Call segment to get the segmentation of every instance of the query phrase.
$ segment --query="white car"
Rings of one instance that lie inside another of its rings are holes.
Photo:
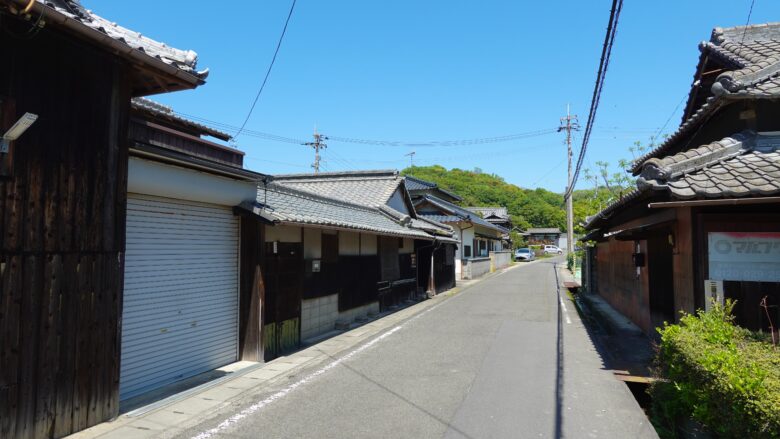
[[[552,245],[545,245],[544,248],[544,253],[547,254],[555,254],[562,255],[563,253],[562,249],[556,246]]]

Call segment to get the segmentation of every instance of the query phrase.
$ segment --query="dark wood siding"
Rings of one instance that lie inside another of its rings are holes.
[[[60,437],[117,416],[118,408],[119,353],[124,254],[127,156],[127,130],[130,90],[127,65],[111,55],[54,33],[47,27],[30,38],[20,39],[9,36],[26,32],[30,25],[3,15],[0,34],[0,58],[6,61],[0,72],[0,95],[15,100],[14,120],[26,111],[40,115],[38,121],[14,144],[13,174],[0,180],[0,438],[37,438]]]
[[[263,361],[262,338],[262,316],[265,294],[265,274],[263,270],[265,253],[264,238],[265,226],[256,219],[250,216],[241,217],[240,270],[239,341],[240,359],[244,361]]]

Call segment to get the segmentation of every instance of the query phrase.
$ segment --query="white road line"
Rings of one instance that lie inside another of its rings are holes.
[[[192,437],[192,439],[207,439],[226,430],[244,419],[260,410],[266,406],[284,397],[288,394],[300,387],[310,382],[316,378],[347,360],[384,340],[388,337],[400,330],[411,322],[434,310],[448,301],[444,301],[412,317],[405,322],[396,326],[384,333],[323,367],[298,381],[260,401],[257,402],[234,415],[226,419],[213,428],[200,433]]]
[[[572,322],[568,314],[568,311],[564,301],[563,297],[559,297],[561,308],[562,306],[563,313],[565,317],[567,324],[571,324]]]

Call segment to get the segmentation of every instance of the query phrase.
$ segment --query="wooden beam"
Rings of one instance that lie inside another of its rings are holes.
[[[648,208],[653,209],[659,209],[683,207],[717,206],[764,204],[780,203],[780,197],[762,197],[758,198],[736,198],[724,199],[702,200],[677,201],[669,202],[648,203]]]

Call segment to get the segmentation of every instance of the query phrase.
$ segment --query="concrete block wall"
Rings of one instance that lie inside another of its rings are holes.
[[[331,295],[302,301],[301,318],[301,339],[304,340],[326,333],[335,329],[335,323],[339,319],[338,304],[338,294]]]
[[[463,272],[463,279],[474,279],[479,277],[489,272],[491,268],[491,259],[487,257],[482,258],[478,258],[464,259],[462,268]]]
[[[501,269],[510,265],[512,258],[512,251],[490,251],[490,256],[492,263],[491,268],[491,272]]]

